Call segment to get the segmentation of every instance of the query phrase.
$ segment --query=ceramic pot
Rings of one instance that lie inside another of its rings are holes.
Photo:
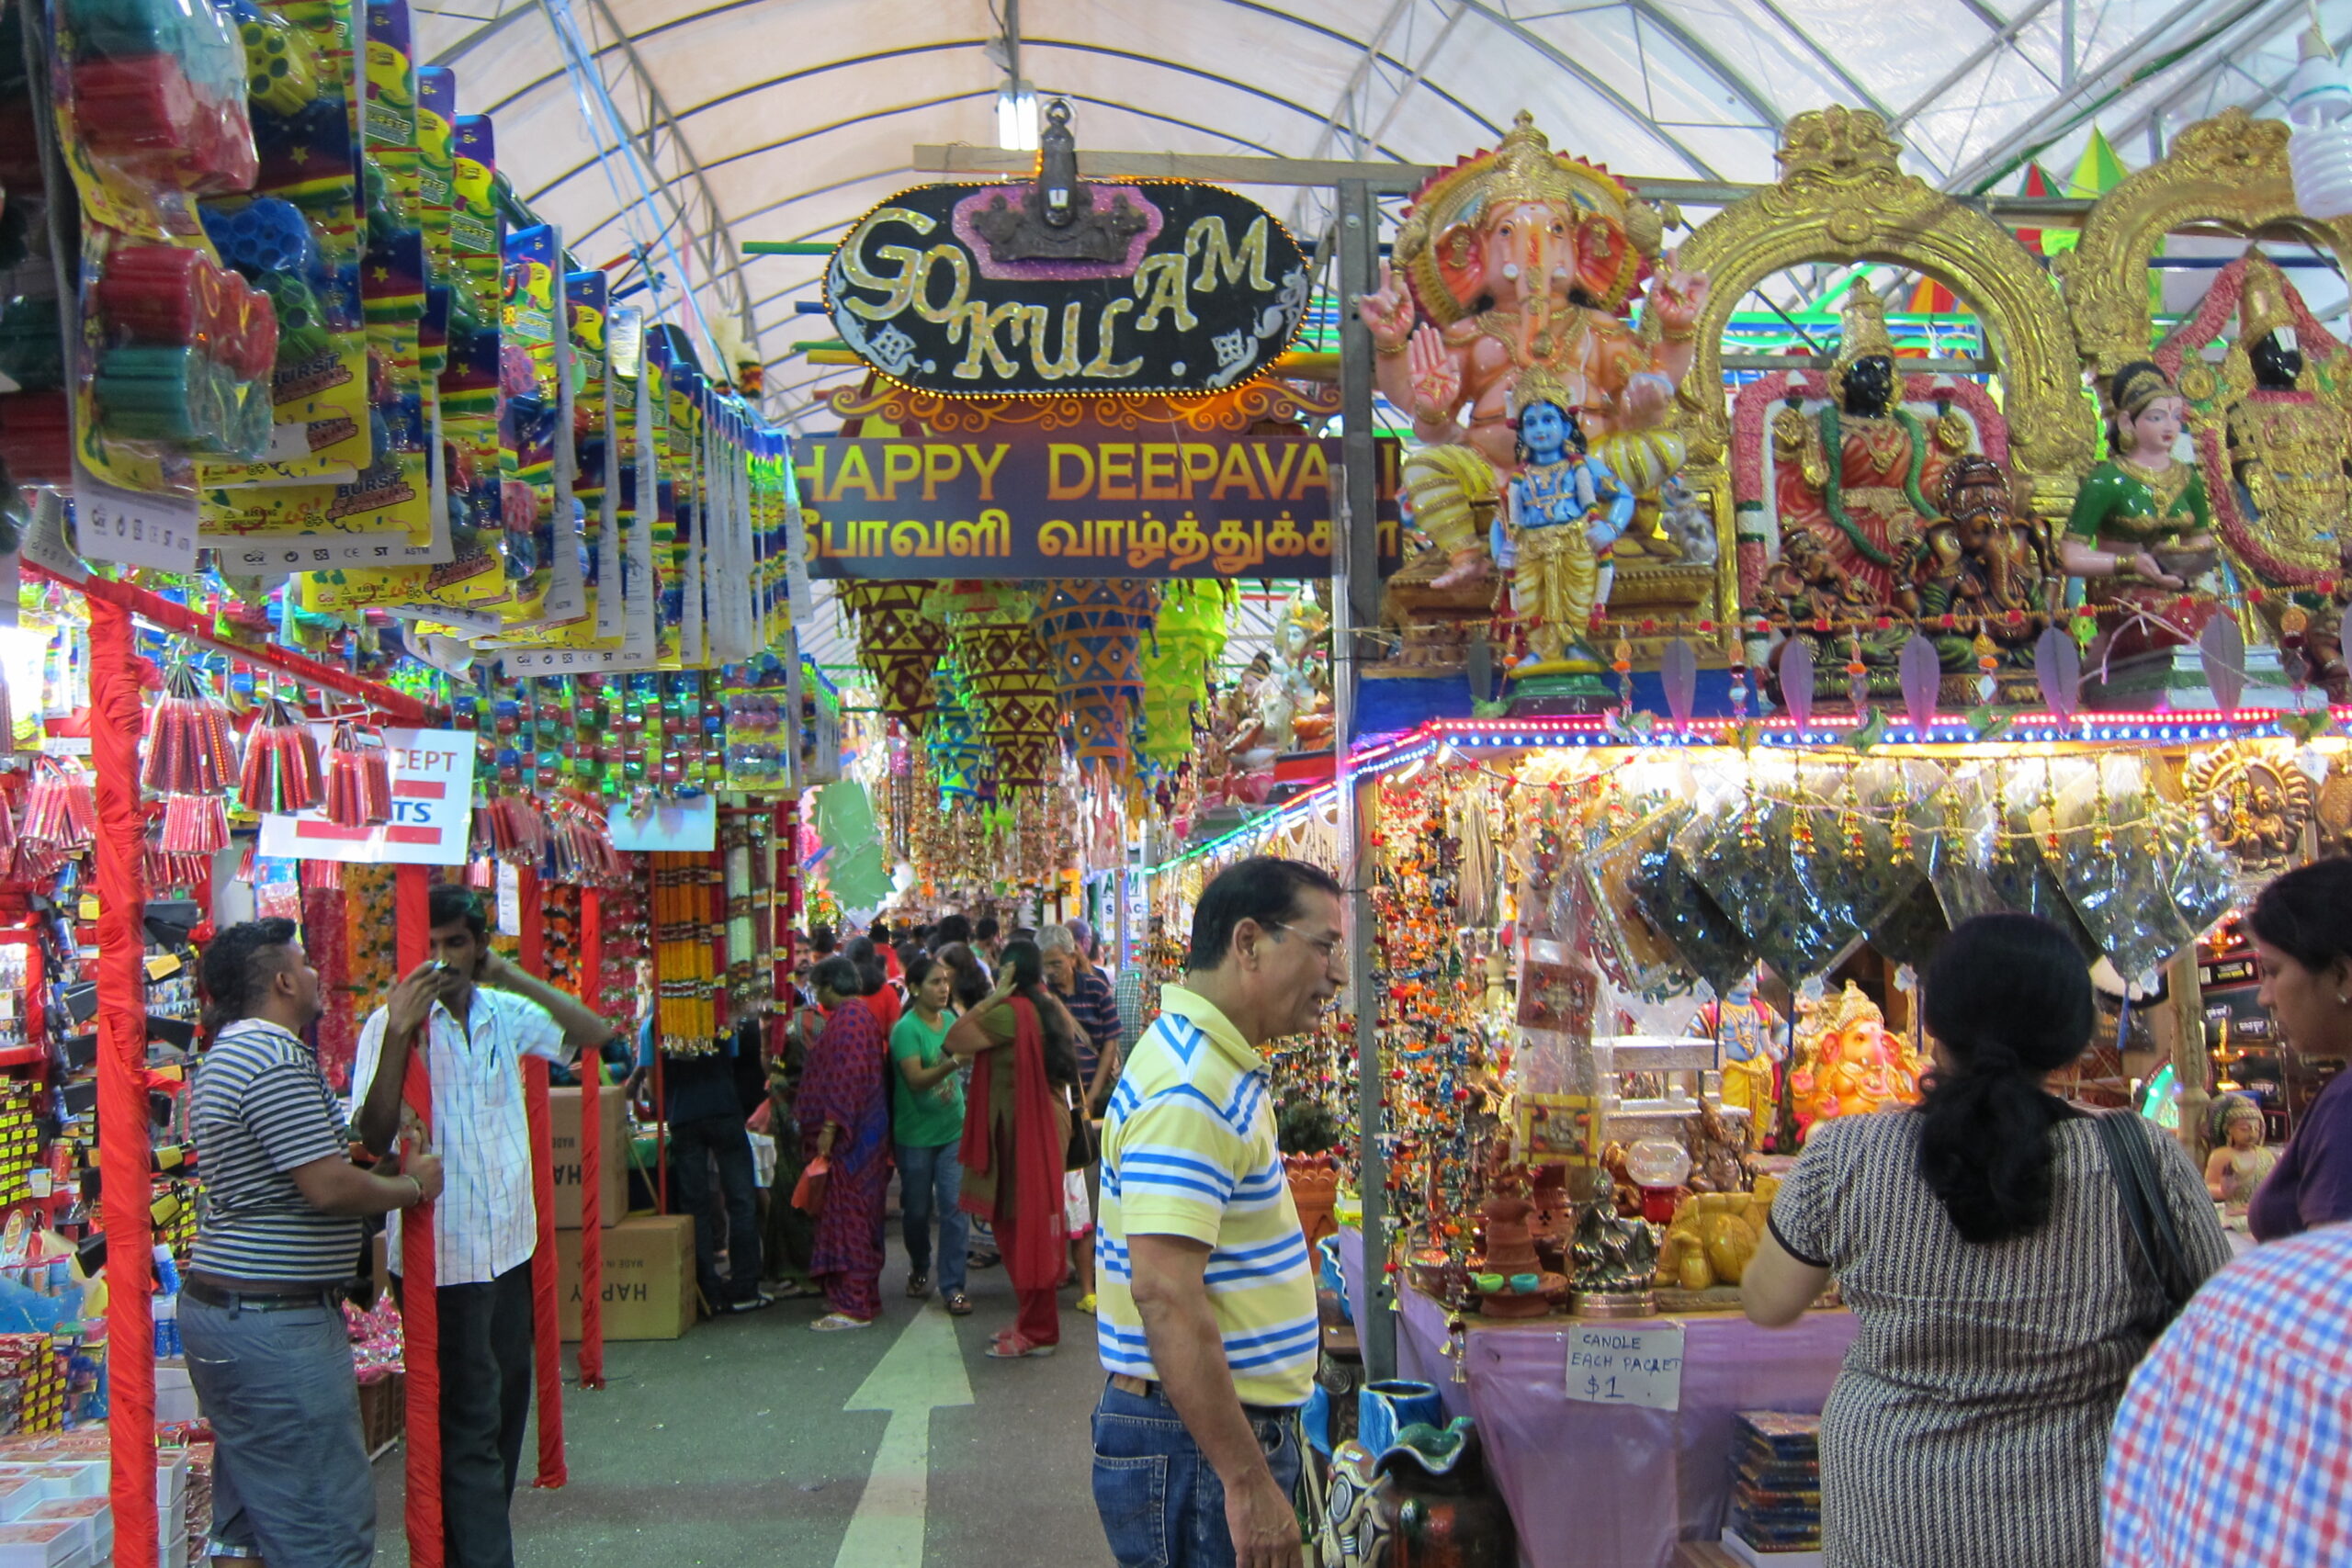
[[[1411,1380],[1390,1380],[1367,1383],[1358,1393],[1357,1440],[1375,1461],[1381,1458],[1397,1442],[1397,1434],[1404,1428],[1417,1424],[1436,1427],[1444,1420],[1440,1394],[1434,1385]]]
[[[1515,1533],[1506,1506],[1486,1476],[1475,1426],[1468,1417],[1459,1417],[1444,1429],[1415,1428],[1377,1460],[1374,1467],[1380,1481],[1371,1498],[1379,1524],[1373,1533],[1385,1537],[1385,1568],[1512,1568],[1517,1562]]]

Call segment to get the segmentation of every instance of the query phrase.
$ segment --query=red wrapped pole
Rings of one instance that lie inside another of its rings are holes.
[[[537,1243],[531,1262],[535,1369],[537,1394],[538,1469],[533,1485],[552,1490],[566,1483],[562,1412],[559,1274],[555,1231],[553,1166],[548,1065],[545,1058],[531,1055],[523,1062]],[[537,872],[526,866],[517,870],[520,962],[526,973],[542,975],[545,968],[544,911]]]
[[[580,1383],[586,1390],[605,1387],[602,1306],[601,1169],[604,1156],[601,1135],[602,1061],[600,1056],[583,1059],[581,1073],[581,1203],[580,1278],[582,1281],[581,1336],[578,1355]],[[582,1002],[601,1014],[604,942],[601,890],[590,886],[582,890],[580,991]]]
[[[443,1568],[445,1558],[439,1418],[438,1326],[433,1204],[421,1204],[401,1213],[404,1358],[406,1382],[406,1489],[404,1517],[411,1564],[415,1568]],[[428,874],[423,865],[401,864],[396,870],[396,945],[398,971],[404,976],[429,956]],[[431,1089],[422,1046],[411,1052],[403,1100],[430,1134],[432,1120]]]
[[[91,600],[91,732],[97,820],[96,867],[100,907],[96,977],[100,1044],[97,1062],[100,1188],[107,1249],[110,1494],[115,1527],[114,1560],[139,1564],[157,1561],[151,1194],[152,1148],[146,1081],[142,849],[138,746],[142,726],[140,671],[130,613],[102,598]]]

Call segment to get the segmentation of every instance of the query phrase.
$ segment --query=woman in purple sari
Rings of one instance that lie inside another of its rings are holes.
[[[868,1327],[880,1311],[878,1279],[884,1261],[884,1215],[889,1171],[889,1123],[885,1040],[872,1010],[864,1004],[862,978],[849,960],[834,955],[815,965],[809,979],[828,1022],[807,1056],[796,1108],[804,1158],[826,1160],[830,1168],[818,1210],[809,1273],[821,1284],[831,1311],[809,1325],[820,1333]]]

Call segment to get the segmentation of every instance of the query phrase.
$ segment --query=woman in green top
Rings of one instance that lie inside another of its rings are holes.
[[[2120,657],[2192,642],[2218,606],[2211,580],[2219,561],[2207,493],[2197,465],[2176,460],[2172,450],[2184,424],[2185,400],[2159,366],[2143,361],[2125,365],[2110,380],[2110,458],[2091,470],[2079,491],[2059,553],[2066,572],[2086,581],[2086,602],[2103,610],[2102,628],[2111,641],[2105,656]]]
[[[907,1295],[921,1300],[931,1289],[933,1219],[935,1208],[939,1229],[939,1282],[946,1309],[954,1315],[967,1315],[973,1308],[966,1291],[968,1220],[960,1208],[961,1169],[958,1148],[966,1115],[959,1062],[944,1048],[952,1018],[947,1012],[954,973],[947,965],[929,957],[917,957],[906,970],[911,1008],[894,1025],[888,1041],[892,1066],[892,1129],[900,1177],[903,1237],[911,1266]]]

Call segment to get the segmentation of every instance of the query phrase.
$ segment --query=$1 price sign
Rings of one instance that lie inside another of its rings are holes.
[[[1679,1323],[1634,1327],[1599,1324],[1577,1324],[1568,1333],[1566,1393],[1571,1401],[1605,1404],[1631,1405],[1669,1411],[1679,1409],[1685,1333]]]

